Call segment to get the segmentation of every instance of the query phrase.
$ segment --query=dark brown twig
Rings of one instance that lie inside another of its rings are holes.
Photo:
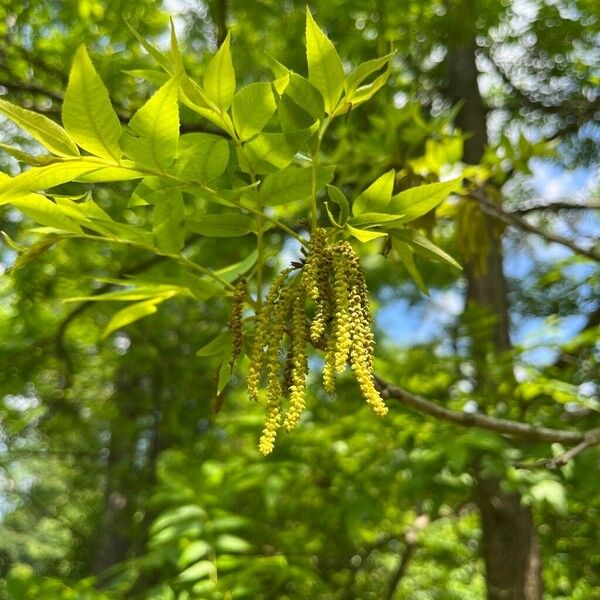
[[[570,446],[580,444],[585,440],[600,435],[600,428],[582,432],[570,430],[556,429],[493,417],[477,412],[473,413],[448,409],[422,397],[411,393],[376,376],[376,381],[383,399],[396,399],[419,412],[466,427],[476,427],[517,438],[540,442],[559,443]]]
[[[577,245],[571,240],[562,236],[541,229],[533,225],[517,214],[504,211],[501,207],[488,198],[484,191],[480,188],[469,191],[469,196],[478,203],[483,212],[509,225],[534,234],[539,236],[550,242],[556,243],[568,248],[577,254],[584,256],[600,263],[600,253],[594,249],[587,249]]]

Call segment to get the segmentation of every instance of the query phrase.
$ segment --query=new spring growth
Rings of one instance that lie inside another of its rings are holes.
[[[343,241],[328,245],[324,229],[317,229],[313,234],[306,259],[302,265],[282,271],[273,282],[262,309],[257,317],[250,359],[251,363],[247,378],[247,386],[249,397],[257,402],[263,395],[266,402],[266,416],[259,444],[260,451],[265,455],[272,452],[277,434],[282,425],[289,432],[297,425],[306,403],[306,379],[308,372],[307,346],[309,342],[325,347],[325,363],[323,371],[323,385],[327,392],[334,393],[336,374],[344,371],[348,362],[364,398],[376,414],[385,415],[388,410],[375,387],[373,375],[374,338],[372,333],[367,289],[359,260],[351,245]],[[232,331],[241,331],[237,318],[232,316]],[[284,397],[288,399],[286,410],[283,405]]]

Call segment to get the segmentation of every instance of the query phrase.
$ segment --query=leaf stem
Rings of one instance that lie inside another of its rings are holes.
[[[197,263],[182,255],[173,254],[159,251],[156,247],[141,243],[123,239],[97,235],[91,235],[85,234],[83,235],[74,235],[69,237],[97,240],[105,242],[131,246],[174,260],[179,263],[199,272],[209,277],[230,291],[234,291],[235,287],[212,270]]]
[[[312,157],[311,208],[311,231],[313,231],[317,228],[318,220],[317,193],[317,172],[321,145],[323,137],[330,123],[330,118],[325,118],[320,129],[317,138],[317,142]]]
[[[262,216],[256,216],[257,228],[257,251],[258,249],[256,281],[257,290],[256,295],[257,307],[257,311],[262,310],[262,295],[263,277],[265,257],[264,246],[264,233],[263,229],[264,223]]]
[[[301,236],[299,234],[276,218],[268,215],[256,208],[237,202],[236,206],[258,216],[260,215],[263,219],[272,223],[278,228],[285,232],[306,247],[308,247],[309,241]]]

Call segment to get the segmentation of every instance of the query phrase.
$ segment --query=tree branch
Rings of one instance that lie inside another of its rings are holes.
[[[535,205],[514,210],[506,213],[510,215],[524,215],[532,212],[543,211],[577,210],[600,210],[600,204],[594,204],[590,205],[582,204],[573,204],[566,202],[554,202],[554,203]]]
[[[529,469],[529,470],[546,468],[544,469],[554,470],[564,466],[571,460],[587,449],[600,444],[600,427],[599,429],[591,430],[586,433],[583,440],[578,444],[566,451],[553,458],[547,458],[531,463],[522,463],[524,462],[515,463],[515,467],[521,469]]]
[[[577,445],[586,440],[600,434],[600,428],[589,430],[584,432],[543,427],[515,421],[493,417],[480,413],[473,413],[448,409],[422,397],[411,393],[382,379],[376,375],[375,379],[382,397],[386,399],[395,399],[419,412],[432,416],[438,419],[454,423],[464,427],[476,427],[517,438],[538,442],[560,443],[568,446]]]
[[[392,600],[396,592],[398,585],[405,574],[409,563],[416,550],[416,544],[412,543],[408,543],[400,559],[400,561],[396,569],[392,574],[391,581],[390,579],[388,590],[383,598],[386,600]]]
[[[550,242],[556,243],[565,246],[577,254],[584,256],[600,263],[600,253],[594,249],[588,249],[580,247],[572,241],[560,235],[545,231],[533,225],[517,214],[513,213],[508,213],[488,198],[482,190],[479,188],[469,192],[469,196],[478,202],[481,209],[487,214],[509,225],[534,234],[539,236]]]

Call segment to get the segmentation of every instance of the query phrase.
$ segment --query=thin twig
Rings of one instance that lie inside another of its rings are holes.
[[[507,224],[539,236],[550,242],[553,242],[565,246],[577,254],[584,256],[600,263],[600,253],[594,249],[587,249],[579,246],[569,239],[564,237],[541,229],[533,225],[517,214],[505,212],[502,208],[489,199],[481,188],[469,191],[469,196],[473,199],[477,201],[483,212]]]
[[[507,214],[512,215],[524,215],[532,212],[545,211],[577,210],[600,210],[600,204],[593,204],[589,205],[585,204],[574,204],[566,202],[553,202],[555,203],[533,205],[521,208],[511,211],[507,211]]]
[[[575,457],[587,449],[600,444],[600,427],[599,429],[591,430],[586,433],[583,440],[578,444],[556,456],[551,458],[545,458],[531,463],[521,462],[515,463],[515,468],[532,470],[537,469],[545,469],[554,470],[564,466]]]

